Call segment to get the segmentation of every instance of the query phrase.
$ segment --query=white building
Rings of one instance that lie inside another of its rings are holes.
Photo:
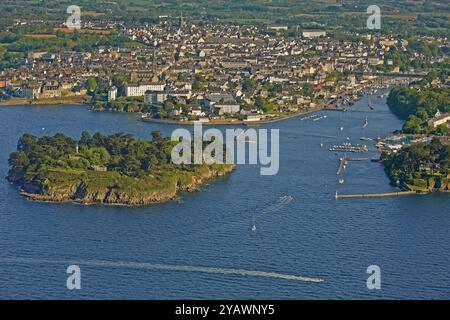
[[[218,103],[213,106],[215,112],[219,114],[219,115],[228,114],[232,114],[239,113],[240,111],[240,106],[238,103],[234,102],[228,102],[226,103]]]
[[[159,83],[154,83],[152,84],[146,84],[136,85],[126,86],[125,89],[125,95],[128,97],[142,97],[145,95],[146,91],[156,91],[163,92],[165,88],[165,84]]]
[[[303,30],[302,33],[303,37],[306,38],[310,38],[325,37],[326,35],[326,31],[318,30]]]
[[[446,124],[448,122],[450,122],[450,113],[442,113],[438,110],[433,119],[429,120],[428,122],[428,126],[435,128],[439,127],[438,126]]]
[[[284,25],[271,25],[266,28],[270,31],[286,31],[288,30],[288,26]]]
[[[114,86],[112,86],[108,91],[108,101],[115,101],[117,98],[117,88]]]
[[[144,97],[144,103],[150,105],[160,105],[164,103],[168,98],[170,95],[170,97],[181,98],[190,99],[192,95],[192,91],[174,91],[170,90],[160,91],[155,91],[149,90],[145,92]]]

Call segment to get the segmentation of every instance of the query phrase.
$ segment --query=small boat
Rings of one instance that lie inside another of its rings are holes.
[[[314,123],[315,122],[320,120],[328,118],[326,117],[328,116],[323,116],[321,117],[313,118]]]
[[[340,131],[343,131],[344,129],[344,127],[342,125],[340,128]]]
[[[256,232],[256,226],[254,223],[252,226],[252,232]]]
[[[374,108],[372,104],[372,99],[370,95],[369,97],[368,106],[370,110],[374,110]]]
[[[342,178],[340,179],[339,180],[339,184],[344,184],[345,180]]]
[[[366,116],[365,121],[365,122],[363,126],[363,129],[367,128],[367,127],[369,123],[368,124],[368,119]]]

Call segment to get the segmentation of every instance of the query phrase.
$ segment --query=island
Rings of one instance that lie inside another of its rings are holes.
[[[154,130],[151,141],[140,140],[129,134],[119,133],[107,136],[97,133],[92,136],[87,132],[82,133],[80,140],[75,140],[62,134],[57,134],[52,137],[39,137],[25,133],[18,141],[17,151],[11,154],[9,160],[10,169],[7,178],[12,183],[20,187],[21,194],[31,200],[54,202],[72,202],[84,204],[106,204],[138,206],[178,199],[180,190],[191,192],[199,189],[206,181],[229,174],[234,169],[234,165],[224,164],[200,165],[176,165],[171,162],[171,151],[176,142],[161,136],[160,132]]]

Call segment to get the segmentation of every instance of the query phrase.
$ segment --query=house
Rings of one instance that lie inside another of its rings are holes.
[[[33,99],[38,99],[41,91],[41,88],[39,84],[28,84],[22,88],[23,92],[23,96],[26,98]]]
[[[247,119],[243,120],[246,122],[256,122],[261,121],[261,116],[259,115],[247,115]]]
[[[240,104],[234,101],[228,101],[226,102],[220,102],[214,105],[213,108],[213,112],[220,115],[227,114],[235,114],[240,112]]]
[[[157,104],[161,105],[166,101],[167,95],[163,92],[159,91],[147,90],[144,95],[144,103],[147,105],[157,105]]]
[[[368,64],[371,65],[375,66],[378,65],[383,65],[384,63],[385,62],[381,59],[377,57],[371,57],[369,58],[368,59]]]
[[[326,31],[320,30],[303,30],[302,33],[303,38],[312,38],[325,37],[326,35]]]
[[[427,124],[430,127],[436,128],[441,125],[448,124],[446,123],[450,122],[450,113],[442,113],[438,110],[434,117],[435,118],[430,119]]]
[[[117,88],[115,86],[111,86],[113,87],[109,88],[108,93],[108,99],[109,103],[111,101],[115,101],[117,98]]]
[[[27,58],[33,60],[35,59],[39,59],[43,57],[43,56],[47,54],[47,52],[43,51],[45,52],[29,52],[27,56],[29,57]]]
[[[192,106],[190,113],[191,115],[196,116],[203,116],[201,117],[205,116],[205,114],[202,110],[200,106]]]
[[[288,30],[288,26],[284,25],[270,25],[266,28],[270,31],[286,31]]]
[[[49,98],[60,97],[61,95],[61,87],[59,83],[55,81],[51,81],[44,84],[41,91],[40,98]]]
[[[85,87],[78,85],[76,85],[72,90],[72,91],[75,95],[76,96],[85,96],[87,93],[87,89]]]
[[[144,95],[144,103],[148,105],[161,105],[170,97],[186,99],[190,99],[192,95],[191,91],[185,91],[187,90],[179,91],[172,90],[165,88],[167,89],[163,91],[147,90]]]
[[[163,83],[148,83],[150,84],[131,85],[127,85],[125,88],[125,95],[128,97],[142,97],[145,95],[146,91],[156,91],[163,92],[165,88],[165,84]]]
[[[146,70],[135,70],[131,72],[130,76],[131,82],[136,83],[148,83],[157,82],[157,78],[158,79],[153,70],[148,71]]]
[[[89,170],[96,172],[106,172],[108,171],[106,167],[102,166],[91,166],[90,165]]]

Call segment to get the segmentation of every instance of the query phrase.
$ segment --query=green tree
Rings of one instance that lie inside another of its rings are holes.
[[[96,80],[93,78],[91,78],[87,80],[86,85],[87,90],[88,90],[92,93],[94,93],[97,88],[98,85]]]

